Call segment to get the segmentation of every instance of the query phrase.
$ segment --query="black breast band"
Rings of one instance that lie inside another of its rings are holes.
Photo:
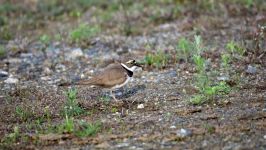
[[[131,77],[133,76],[133,72],[129,70],[122,65],[122,66],[126,71],[128,76]]]

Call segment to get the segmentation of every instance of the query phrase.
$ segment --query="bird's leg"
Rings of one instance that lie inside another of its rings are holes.
[[[112,92],[112,90],[110,90],[110,94],[112,98],[116,101],[118,101],[115,97],[115,96]]]

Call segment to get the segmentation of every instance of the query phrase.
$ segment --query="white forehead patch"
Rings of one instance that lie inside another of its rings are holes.
[[[125,63],[128,63],[129,64],[133,62],[135,60],[130,60]]]

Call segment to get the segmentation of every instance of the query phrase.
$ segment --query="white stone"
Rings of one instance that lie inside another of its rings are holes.
[[[255,74],[257,71],[256,67],[254,67],[250,65],[249,64],[246,70],[247,73],[251,74]]]
[[[77,57],[82,57],[84,55],[82,50],[79,48],[75,48],[77,49],[74,49],[70,52],[68,57],[72,59],[79,58]]]
[[[178,137],[182,137],[183,138],[189,136],[193,135],[192,134],[192,131],[188,129],[181,128],[181,129],[176,132],[176,134]]]
[[[5,71],[0,69],[0,77],[7,77],[8,76],[8,72]]]
[[[169,129],[175,129],[177,127],[173,125],[169,127],[171,128]]]
[[[137,107],[137,109],[143,109],[144,108],[144,104],[139,104]]]
[[[4,82],[8,84],[15,84],[19,81],[18,80],[17,78],[16,78],[11,77],[7,78]]]

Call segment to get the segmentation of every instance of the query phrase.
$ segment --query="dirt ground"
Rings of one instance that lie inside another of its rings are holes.
[[[225,1],[198,0],[194,2],[175,1],[139,2],[140,6],[130,1],[121,2],[116,5],[92,3],[86,7],[75,6],[75,2],[64,1],[45,5],[38,1],[25,0],[20,2],[14,1],[10,2],[12,7],[4,7],[7,1],[0,1],[0,11],[3,15],[0,19],[0,45],[3,50],[0,55],[0,139],[0,149],[221,149],[225,150],[238,149],[266,149],[266,44],[265,40],[266,26],[266,5],[264,1],[256,0],[250,5],[244,3]],[[91,136],[78,137],[74,132],[60,132],[55,129],[62,125],[66,118],[62,114],[67,98],[66,93],[70,87],[59,87],[60,83],[89,77],[112,63],[134,59],[145,62],[146,55],[156,53],[159,49],[169,56],[166,63],[161,68],[146,63],[142,69],[138,69],[134,74],[134,80],[122,88],[118,89],[114,92],[119,101],[111,100],[107,90],[85,86],[71,86],[77,89],[76,99],[79,107],[86,112],[73,117],[75,126],[81,121],[101,124],[100,130]],[[217,95],[210,101],[195,106],[189,102],[191,96],[200,92],[196,85],[195,77],[197,73],[195,65],[192,61],[185,62],[184,59],[176,58],[179,54],[176,50],[178,42],[182,37],[193,41],[195,35],[200,35],[203,40],[203,44],[206,49],[201,55],[209,61],[207,72],[212,73],[216,70],[214,80],[223,75],[221,67],[221,54],[226,51],[227,42],[234,41],[242,44],[246,52],[239,58],[232,60],[230,64],[230,75],[227,83],[231,88],[230,92],[222,96]],[[77,41],[68,37],[69,31],[85,22],[91,26],[100,25],[101,31],[88,38]],[[18,127],[18,132],[14,131]]]

